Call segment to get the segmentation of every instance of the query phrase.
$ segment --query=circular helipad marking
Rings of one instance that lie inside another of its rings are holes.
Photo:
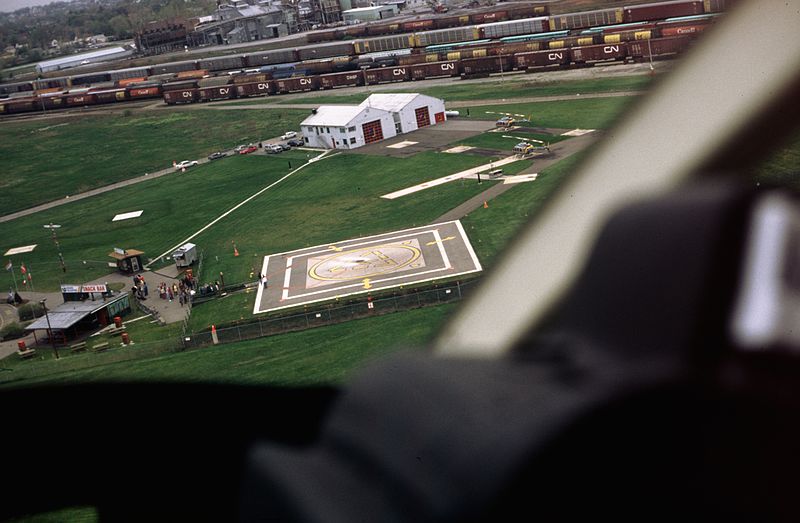
[[[391,244],[374,247],[357,249],[334,254],[318,262],[308,269],[308,273],[311,278],[322,281],[346,281],[367,278],[398,271],[414,263],[421,255],[420,249],[412,245],[396,244]]]

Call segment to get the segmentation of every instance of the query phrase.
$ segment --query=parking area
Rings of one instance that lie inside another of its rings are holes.
[[[261,272],[267,275],[267,286],[260,285],[257,292],[253,313],[258,314],[358,294],[467,274],[483,270],[460,222],[456,220],[431,225],[302,249],[265,256]]]
[[[495,127],[494,122],[490,121],[452,118],[445,122],[420,129],[385,140],[358,148],[357,153],[395,157],[409,157],[424,151],[440,151],[448,148],[450,144],[475,136]],[[407,144],[402,142],[415,142]],[[396,147],[399,143],[401,147]]]

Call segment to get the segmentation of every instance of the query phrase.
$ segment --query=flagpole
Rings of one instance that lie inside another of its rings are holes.
[[[18,294],[18,290],[15,275],[14,271],[13,262],[11,266],[12,277],[15,293],[16,294]]]
[[[22,278],[27,278],[27,281],[29,285],[30,289],[31,292],[35,292],[34,286],[32,280],[32,275],[30,272],[30,268],[26,266],[25,265],[23,260],[22,264],[23,265],[21,266],[26,268],[26,274],[22,276],[24,277]]]

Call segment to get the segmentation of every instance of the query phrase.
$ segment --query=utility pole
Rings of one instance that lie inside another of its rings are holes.
[[[52,239],[54,243],[57,250],[62,272],[66,273],[66,268],[64,259],[60,249],[60,245],[58,241],[56,233],[56,229],[61,227],[61,225],[51,223],[48,225],[44,225],[43,227],[51,230],[52,235]]]
[[[48,337],[52,345],[56,359],[60,359],[57,347],[54,339],[47,309],[46,302],[47,298],[43,298],[39,303],[43,306],[46,319],[48,327]]]

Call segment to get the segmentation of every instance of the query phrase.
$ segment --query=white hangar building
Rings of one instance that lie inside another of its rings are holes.
[[[424,127],[446,121],[443,100],[415,93],[390,93],[388,94],[373,94],[358,106],[321,106],[300,124],[305,143],[310,147],[352,149]]]

